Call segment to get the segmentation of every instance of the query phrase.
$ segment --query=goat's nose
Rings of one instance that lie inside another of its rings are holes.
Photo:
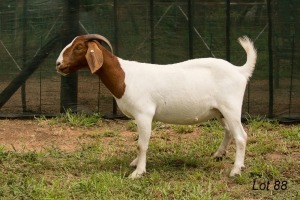
[[[56,67],[60,66],[61,64],[62,63],[57,61],[56,63]]]

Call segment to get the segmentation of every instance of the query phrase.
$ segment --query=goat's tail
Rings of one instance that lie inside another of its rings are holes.
[[[247,36],[243,36],[243,37],[238,38],[238,41],[242,47],[243,47],[246,52],[247,56],[247,60],[245,64],[240,68],[240,72],[244,75],[246,79],[248,79],[252,76],[255,66],[257,58],[257,53],[253,43],[251,39],[250,40]]]

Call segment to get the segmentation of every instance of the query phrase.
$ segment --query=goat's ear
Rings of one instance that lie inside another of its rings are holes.
[[[102,67],[103,63],[103,56],[102,52],[99,48],[97,44],[94,42],[89,42],[88,44],[88,48],[87,52],[85,56],[88,64],[91,71],[91,73],[95,73],[97,71]]]

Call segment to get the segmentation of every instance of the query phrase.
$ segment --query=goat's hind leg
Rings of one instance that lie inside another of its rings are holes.
[[[242,126],[241,122],[240,122],[236,124],[236,129],[233,136],[234,136],[236,144],[236,155],[235,159],[234,166],[230,173],[230,176],[240,175],[241,174],[241,170],[245,167],[244,163],[245,155],[246,148],[247,134],[244,130]]]
[[[242,168],[245,168],[244,163],[246,146],[247,136],[246,132],[244,130],[239,117],[235,116],[231,116],[230,114],[226,116],[225,117],[225,121],[228,126],[230,132],[235,140],[236,146],[236,154],[235,159],[234,166],[230,173],[230,176],[240,175],[241,173]]]
[[[220,122],[224,129],[224,136],[223,140],[218,149],[214,154],[213,157],[214,158],[218,161],[222,160],[222,158],[226,155],[226,151],[228,146],[232,140],[232,136],[230,132],[229,128],[225,121],[223,117],[219,117],[216,119]]]

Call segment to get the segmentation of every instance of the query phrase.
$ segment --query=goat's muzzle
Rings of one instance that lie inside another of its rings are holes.
[[[61,66],[60,62],[59,64],[56,65],[56,69],[57,73],[58,73],[63,76],[66,76],[70,73],[65,72],[68,71],[69,71],[69,70],[68,66],[65,67]]]

